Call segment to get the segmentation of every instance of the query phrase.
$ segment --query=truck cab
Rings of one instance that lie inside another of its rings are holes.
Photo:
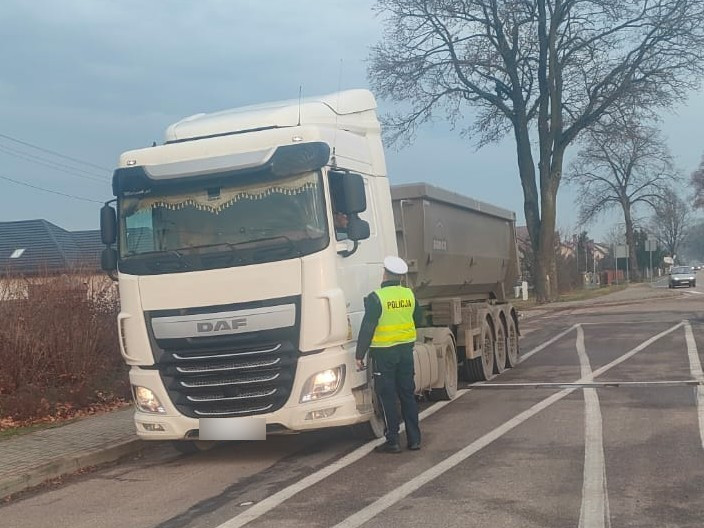
[[[367,90],[353,90],[318,98],[281,102],[189,117],[168,127],[165,144],[122,153],[112,181],[117,208],[105,207],[102,213],[104,242],[109,244],[104,260],[106,269],[116,268],[121,304],[118,320],[121,353],[128,364],[136,405],[136,425],[139,436],[158,439],[263,437],[267,432],[294,431],[369,422],[374,412],[366,373],[354,368],[354,343],[363,315],[363,297],[380,284],[383,257],[397,253],[389,189],[374,98]]]

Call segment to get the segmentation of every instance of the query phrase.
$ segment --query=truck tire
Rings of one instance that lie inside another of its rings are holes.
[[[373,370],[371,361],[367,369],[368,383],[371,391],[372,405],[374,412],[370,420],[363,423],[356,424],[351,427],[353,435],[356,439],[367,441],[376,439],[384,436],[385,430],[385,423],[380,404],[379,404],[374,386],[374,382],[372,372]]]
[[[171,443],[174,449],[183,454],[188,455],[207,451],[216,446],[216,442],[192,440],[173,440]]]
[[[454,341],[450,335],[446,336],[441,345],[443,353],[444,369],[445,376],[444,381],[444,387],[436,389],[431,389],[428,394],[428,399],[432,401],[448,401],[453,400],[457,392],[458,378],[457,353],[455,346]]]
[[[367,441],[374,440],[383,437],[385,432],[385,423],[383,417],[375,412],[370,421],[353,425],[352,428],[352,432],[354,437],[360,440]]]
[[[495,357],[493,373],[496,374],[500,374],[505,371],[507,364],[507,348],[506,333],[504,323],[499,319],[496,330],[495,349]]]
[[[517,366],[519,359],[519,351],[518,332],[515,320],[511,317],[509,317],[507,322],[506,343],[506,348],[507,352],[506,357],[506,365],[508,369]]]
[[[352,428],[353,436],[359,440],[368,441],[380,438],[384,436],[385,429],[385,425],[383,421],[383,417],[377,417],[376,415],[368,422],[353,425]]]
[[[471,382],[484,381],[489,380],[493,376],[495,356],[494,349],[494,336],[490,325],[488,319],[484,321],[483,336],[482,356],[473,359],[465,358],[463,365],[464,374],[467,380]]]

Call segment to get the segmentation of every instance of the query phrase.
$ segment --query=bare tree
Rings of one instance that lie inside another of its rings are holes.
[[[383,40],[372,49],[369,71],[370,81],[378,96],[408,103],[408,110],[384,119],[390,139],[411,138],[417,127],[442,111],[455,124],[470,106],[477,112],[475,122],[463,132],[476,135],[480,146],[513,132],[527,224],[536,259],[536,290],[541,301],[556,295],[554,248],[557,192],[561,180],[566,149],[582,133],[617,107],[626,105],[644,110],[670,106],[696,87],[703,71],[704,27],[704,0],[378,0],[377,10],[388,18]],[[535,149],[531,144],[537,131]]]
[[[691,183],[694,190],[694,208],[704,208],[704,158],[703,158],[698,168],[692,173],[691,178]]]
[[[668,190],[661,199],[657,201],[655,209],[655,214],[652,219],[652,228],[659,242],[668,252],[670,256],[675,257],[681,243],[687,235],[691,217],[691,211],[683,199],[678,196],[676,192],[672,190]]]
[[[700,263],[704,262],[704,221],[699,220],[688,229],[681,246],[678,250],[680,254],[684,255],[691,262],[700,264]]]
[[[666,195],[670,185],[676,179],[671,156],[665,142],[656,129],[633,121],[623,116],[595,126],[587,132],[583,148],[570,166],[567,179],[579,187],[577,202],[580,206],[580,222],[585,224],[591,222],[603,213],[618,207],[624,216],[626,243],[629,249],[629,264],[631,272],[637,280],[640,276],[637,257],[633,215],[636,207],[643,204],[655,208],[659,199]]]

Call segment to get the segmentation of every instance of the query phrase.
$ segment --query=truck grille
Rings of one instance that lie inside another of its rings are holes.
[[[150,317],[175,315],[172,311],[147,314],[147,323],[153,347],[156,365],[172,402],[181,413],[192,418],[248,416],[276,411],[285,405],[291,394],[298,357],[298,326],[230,335],[168,339],[158,339],[154,337],[149,322]],[[209,308],[214,312],[223,310],[223,307]],[[183,316],[183,310],[175,314]]]

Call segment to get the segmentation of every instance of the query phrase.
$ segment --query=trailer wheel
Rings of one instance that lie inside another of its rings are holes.
[[[444,387],[436,389],[431,389],[428,394],[428,399],[432,401],[439,401],[444,400],[448,401],[454,399],[457,391],[458,379],[457,353],[453,339],[448,334],[443,341],[442,344],[444,367]]]
[[[495,356],[494,349],[494,335],[490,324],[488,318],[484,322],[483,333],[483,343],[481,356],[473,359],[466,358],[463,363],[464,367],[464,373],[469,382],[473,382],[489,380],[493,376]]]
[[[495,351],[494,374],[500,374],[505,371],[507,360],[507,349],[506,334],[503,322],[499,319],[496,330]]]
[[[519,352],[518,333],[515,321],[513,317],[509,317],[507,323],[506,350],[507,350],[506,359],[506,365],[508,369],[517,366],[519,358]]]

